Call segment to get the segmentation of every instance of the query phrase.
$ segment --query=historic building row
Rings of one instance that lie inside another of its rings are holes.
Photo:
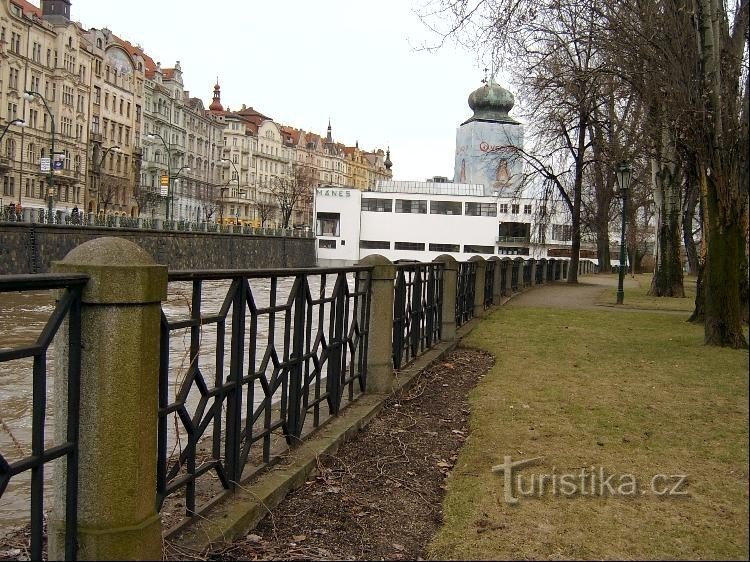
[[[0,0],[0,146],[1,208],[30,208],[68,214],[74,209],[101,215],[156,216],[178,220],[239,222],[261,226],[280,226],[287,199],[284,195],[305,183],[304,195],[293,195],[293,208],[288,209],[290,225],[312,224],[311,189],[319,185],[352,186],[361,189],[372,188],[378,180],[392,179],[390,155],[379,148],[369,152],[334,141],[330,123],[325,137],[280,123],[248,106],[233,110],[223,107],[218,82],[209,107],[185,90],[180,62],[166,69],[140,48],[104,29],[86,29],[71,20],[71,0],[42,0],[40,8],[24,0]]]

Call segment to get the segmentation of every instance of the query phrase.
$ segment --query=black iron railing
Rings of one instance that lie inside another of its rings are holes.
[[[543,276],[545,260],[537,260],[536,264],[535,279],[535,283],[538,285],[543,284],[544,280]]]
[[[561,279],[562,262],[556,260],[555,265],[555,276],[554,278],[556,281]]]
[[[484,308],[487,309],[493,305],[493,300],[495,284],[495,273],[498,266],[498,260],[494,259],[486,261],[484,292]]]
[[[554,260],[548,260],[547,263],[547,282],[551,282],[555,280],[555,272],[556,260],[552,259]]]
[[[474,312],[475,289],[476,271],[477,267],[476,262],[458,262],[456,297],[456,309],[455,313],[456,325],[460,326],[473,318]]]
[[[506,290],[509,272],[511,265],[509,261],[503,260],[501,263],[501,276],[500,274],[501,291],[504,296],[506,296]]]
[[[44,533],[44,496],[45,466],[57,459],[65,459],[65,474],[66,489],[64,495],[66,519],[65,534],[65,558],[73,561],[76,557],[77,506],[78,498],[78,430],[79,391],[81,360],[81,290],[89,278],[83,275],[48,274],[44,275],[17,275],[0,277],[0,292],[59,290],[59,295],[54,310],[34,343],[9,348],[0,348],[0,363],[32,359],[31,373],[32,387],[31,453],[27,453],[20,449],[14,454],[0,452],[0,499],[10,483],[20,473],[30,472],[30,556],[32,560],[42,560]],[[59,333],[59,337],[68,337],[64,343],[67,359],[67,387],[58,386],[55,392],[67,394],[67,417],[64,441],[55,443],[45,442],[45,435],[53,433],[45,430],[48,419],[47,394],[48,372],[48,354],[53,340]],[[61,327],[67,320],[67,328],[61,332]]]
[[[532,283],[532,278],[533,260],[527,260],[523,262],[523,287],[526,288],[531,287]]]
[[[394,297],[392,348],[394,369],[399,369],[416,357],[440,341],[442,316],[443,274],[444,264],[438,263],[397,264]]]
[[[173,493],[184,490],[186,515],[197,513],[196,484],[206,473],[214,473],[223,489],[233,489],[243,478],[243,472],[266,467],[308,430],[317,426],[325,419],[338,414],[345,396],[348,401],[366,389],[367,340],[370,309],[370,267],[336,269],[176,272],[169,275],[171,293],[182,288],[189,301],[186,311],[170,319],[168,307],[162,306],[161,361],[159,377],[158,486],[160,505]],[[187,368],[173,369],[179,359],[179,331],[189,331]],[[203,293],[211,291],[220,301],[211,312],[204,307]],[[176,427],[170,444],[170,417]],[[175,370],[183,372],[177,381]]]
[[[511,288],[513,292],[519,291],[519,285],[521,273],[520,271],[522,262],[520,260],[516,260],[512,262],[511,277]]]

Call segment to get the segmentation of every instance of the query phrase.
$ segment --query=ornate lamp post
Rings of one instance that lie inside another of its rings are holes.
[[[170,204],[173,192],[172,183],[173,176],[171,170],[171,151],[165,139],[158,133],[150,133],[146,135],[146,139],[150,141],[154,141],[158,139],[161,141],[167,154],[167,160],[168,184],[165,214],[165,220],[172,220],[170,217]]]
[[[6,124],[1,134],[0,135],[0,140],[1,142],[11,125],[15,124],[22,128],[26,126],[26,122],[22,119],[13,119]]]
[[[235,174],[235,178],[237,181],[237,197],[239,197],[241,192],[240,183],[240,177],[235,163],[227,158],[221,158],[220,161],[225,164],[225,168],[229,168],[229,163],[233,167]],[[239,203],[236,216],[237,218],[237,224],[239,219]],[[223,206],[223,189],[222,191],[222,208]]]
[[[626,217],[627,213],[627,196],[632,177],[632,168],[629,162],[623,161],[618,164],[616,172],[617,183],[619,188],[619,196],[622,200],[622,222],[620,248],[620,260],[618,285],[618,289],[616,294],[617,304],[623,304],[624,296],[624,282],[626,253],[625,246]]]
[[[100,158],[97,163],[96,172],[98,173],[97,184],[97,206],[96,210],[97,214],[100,212],[101,206],[101,176],[102,174],[101,169],[107,154],[110,152],[116,153],[121,151],[121,146],[113,146],[102,149],[102,153]]]
[[[55,153],[55,121],[54,116],[50,109],[46,100],[40,93],[28,90],[24,91],[24,99],[30,102],[36,97],[40,99],[50,117],[51,123],[51,139],[50,162],[50,170],[48,174],[48,191],[47,195],[48,203],[48,223],[53,224],[54,220],[52,214],[54,191],[54,184],[53,173]]]

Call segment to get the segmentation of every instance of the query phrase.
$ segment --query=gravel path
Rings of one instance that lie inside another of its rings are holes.
[[[588,309],[598,309],[602,307],[596,303],[601,294],[609,289],[617,286],[618,280],[616,276],[610,276],[588,275],[590,276],[580,276],[578,285],[572,285],[565,282],[558,282],[545,285],[515,296],[505,305],[511,307],[550,307]],[[625,277],[625,288],[638,287],[637,280]]]

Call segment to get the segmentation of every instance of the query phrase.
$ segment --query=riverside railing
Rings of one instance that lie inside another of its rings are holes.
[[[63,499],[65,516],[64,539],[64,555],[66,559],[76,559],[76,543],[78,499],[79,383],[81,368],[81,292],[88,279],[85,275],[48,274],[0,276],[0,294],[15,291],[25,292],[59,290],[59,297],[54,310],[35,341],[22,343],[11,348],[0,347],[0,363],[15,361],[31,360],[32,398],[31,445],[30,454],[11,436],[16,448],[15,453],[0,454],[0,500],[14,478],[30,471],[29,529],[30,556],[31,560],[41,560],[43,551],[43,530],[45,515],[45,468],[57,459],[65,459]],[[55,337],[64,339],[60,345],[67,360],[67,381],[56,381],[56,392],[67,397],[66,422],[56,434],[56,439],[51,442],[45,440],[45,426],[48,422],[49,410],[47,403],[48,363],[50,348]],[[20,364],[21,369],[29,367]]]
[[[396,277],[394,289],[393,347],[393,364],[395,369],[399,369],[440,340],[442,317],[443,265],[438,263],[417,263],[396,265]]]
[[[0,210],[0,224],[7,223],[24,223],[29,224],[65,226],[69,227],[141,230],[179,232],[186,232],[265,236],[277,236],[297,238],[314,238],[312,230],[273,228],[259,228],[243,225],[221,224],[209,222],[181,221],[169,221],[158,218],[142,217],[133,218],[123,216],[95,214],[91,213],[87,215],[82,213],[72,214],[54,213],[50,222],[45,210],[25,208],[19,213],[6,207]]]
[[[80,273],[0,277],[0,292],[60,289],[58,304],[36,343],[0,350],[0,362],[33,357],[33,430],[31,455],[15,459],[3,450],[0,459],[0,497],[20,472],[31,472],[30,541],[34,560],[42,556],[45,464],[55,459],[66,459],[64,478],[54,478],[55,498],[64,500],[48,519],[50,558],[74,559],[77,551],[85,558],[93,552],[106,558],[108,545],[128,541],[134,557],[149,558],[160,555],[162,526],[204,517],[221,497],[274,463],[315,429],[364,393],[389,393],[396,381],[394,372],[441,341],[453,339],[457,327],[478,316],[492,304],[497,305],[510,277],[522,261],[474,258],[461,264],[446,255],[431,263],[393,264],[381,256],[353,267],[283,270],[187,271],[167,273],[134,244],[120,238],[98,238],[75,249],[56,269]],[[56,380],[66,382],[53,419],[64,420],[63,440],[47,446],[39,436],[46,418],[47,352],[55,333]],[[79,408],[79,395],[86,396],[85,407]],[[79,439],[78,430],[94,433]]]
[[[197,514],[196,483],[204,474],[213,473],[224,489],[234,489],[248,468],[258,469],[269,464],[286,449],[273,439],[280,432],[287,445],[296,445],[305,430],[318,427],[321,422],[339,413],[344,399],[350,401],[366,390],[366,357],[370,303],[369,267],[352,267],[344,269],[325,269],[173,272],[169,276],[170,284],[189,283],[187,314],[170,318],[162,311],[161,352],[159,375],[158,489],[160,506],[169,495],[184,489],[186,515]],[[174,332],[189,330],[189,364],[172,396],[169,391],[174,384],[170,368],[174,353],[170,345]],[[222,280],[228,287],[212,289],[222,293],[220,309],[213,311],[204,310],[201,298],[206,285]],[[171,415],[186,440],[177,454],[170,454],[168,446]],[[215,344],[206,349],[201,344],[205,331],[215,326]],[[251,284],[262,279],[268,294]],[[206,354],[211,356],[208,362],[202,360]],[[198,399],[190,403],[191,393]],[[201,447],[204,438],[210,443]]]
[[[457,279],[456,300],[455,319],[457,327],[463,325],[474,317],[475,285],[477,267],[476,262],[459,262],[458,267]]]

